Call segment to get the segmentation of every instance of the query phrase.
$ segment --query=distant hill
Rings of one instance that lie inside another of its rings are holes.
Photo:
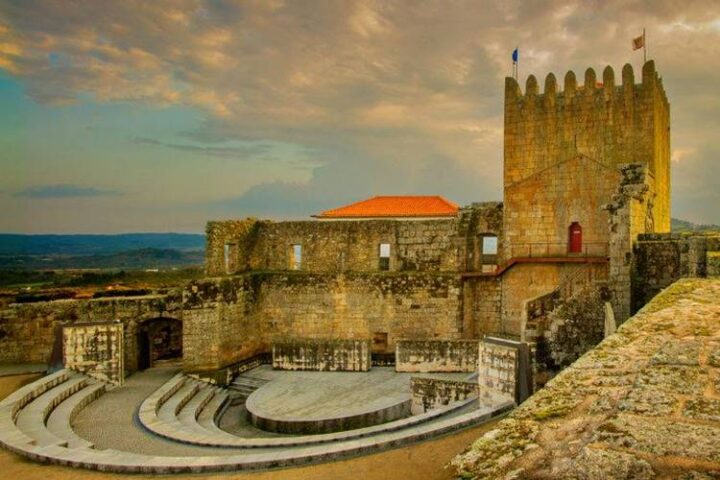
[[[671,220],[671,231],[680,233],[685,232],[694,232],[715,231],[720,232],[720,226],[712,224],[697,224],[687,221],[679,219],[673,218]]]
[[[204,250],[205,244],[205,236],[201,234],[161,233],[131,233],[127,234],[99,235],[88,234],[68,235],[42,235],[0,234],[0,255],[84,255],[111,254],[130,250],[153,249],[169,249],[183,251]]]
[[[146,248],[111,253],[83,255],[0,255],[0,270],[36,270],[59,269],[164,269],[171,267],[181,267],[202,265],[204,257],[203,250],[185,250]]]

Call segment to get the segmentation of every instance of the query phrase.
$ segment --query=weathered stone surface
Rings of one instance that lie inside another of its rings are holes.
[[[478,367],[478,354],[480,341],[474,340],[439,340],[399,340],[396,345],[396,371],[401,372],[475,372]]]
[[[125,377],[124,364],[123,339],[124,329],[122,324],[114,323],[97,323],[99,324],[81,325],[63,328],[63,364],[65,368],[69,368],[109,383],[116,385],[122,385]]]
[[[485,435],[452,461],[452,468],[463,478],[502,479],[593,478],[713,478],[720,470],[720,372],[715,355],[720,337],[720,280],[687,279],[678,282],[660,294],[616,332],[561,373],[517,409],[492,432]],[[518,432],[522,432],[522,442],[518,442]]]
[[[273,368],[282,370],[319,371],[349,371],[362,372],[370,370],[371,365],[370,348],[370,340],[347,340],[329,339],[325,340],[311,339],[301,339],[297,338],[274,343],[272,347],[272,362]]]

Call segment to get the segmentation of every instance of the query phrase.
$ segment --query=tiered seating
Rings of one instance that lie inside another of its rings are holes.
[[[507,411],[514,405],[510,402],[490,408],[478,409],[468,403],[442,409],[390,423],[353,431],[311,436],[263,438],[239,438],[219,429],[214,421],[229,401],[228,392],[178,374],[149,397],[141,407],[140,416],[146,425],[152,421],[155,431],[180,432],[184,439],[195,438],[194,443],[224,447],[267,447],[269,451],[245,450],[215,455],[190,455],[179,457],[145,455],[111,449],[96,450],[91,443],[77,436],[70,427],[71,420],[82,408],[100,396],[105,390],[105,385],[86,376],[67,370],[62,370],[21,388],[0,403],[0,445],[33,460],[110,472],[166,474],[273,468],[303,464],[386,449],[483,422]]]

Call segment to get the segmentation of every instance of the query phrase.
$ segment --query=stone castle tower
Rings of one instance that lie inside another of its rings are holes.
[[[554,74],[547,75],[542,94],[535,76],[529,76],[523,93],[515,79],[506,77],[504,116],[504,189],[503,254],[505,262],[519,259],[523,262],[503,277],[503,321],[512,332],[522,330],[521,325],[514,325],[523,315],[523,301],[573,281],[580,268],[597,271],[591,274],[607,279],[609,271],[606,260],[610,255],[611,231],[608,213],[602,207],[612,202],[623,177],[619,166],[627,164],[641,164],[648,191],[642,212],[629,219],[628,238],[647,232],[668,232],[670,228],[670,136],[669,103],[653,61],[649,61],[643,66],[641,83],[636,83],[631,65],[623,67],[621,82],[617,86],[613,69],[606,66],[600,82],[592,68],[587,69],[583,84],[579,85],[572,70],[565,75],[563,90],[559,89]],[[593,265],[578,265],[580,257],[595,261]]]
[[[660,78],[652,60],[643,65],[641,83],[636,84],[632,67],[628,64],[622,69],[622,83],[616,87],[614,70],[609,66],[604,69],[602,82],[598,82],[595,71],[591,68],[586,71],[583,85],[579,85],[572,70],[565,75],[563,90],[559,92],[555,76],[551,73],[546,77],[543,94],[539,92],[538,82],[533,75],[528,77],[524,96],[514,78],[506,78],[505,95],[504,180],[506,212],[520,212],[529,205],[515,204],[515,200],[530,200],[533,196],[521,186],[525,181],[532,191],[533,177],[549,173],[558,165],[570,162],[579,157],[597,165],[578,169],[569,181],[581,183],[565,192],[559,192],[555,184],[554,207],[567,210],[567,215],[557,212],[567,224],[557,231],[548,231],[540,235],[520,235],[512,230],[515,222],[510,222],[507,240],[525,242],[563,242],[568,221],[580,221],[577,217],[600,214],[599,205],[610,200],[608,193],[613,191],[618,183],[612,179],[621,164],[637,163],[647,165],[653,183],[655,196],[651,210],[652,222],[656,232],[670,231],[670,135],[669,104]],[[590,227],[585,238],[603,241],[603,231],[593,231],[593,220],[589,218],[585,222]],[[603,182],[580,178],[599,170],[609,170],[602,174]],[[535,224],[538,218],[536,210],[530,220]],[[569,193],[571,197],[561,198],[563,193]],[[578,208],[572,208],[571,203],[579,203]],[[606,230],[604,220],[599,229]]]

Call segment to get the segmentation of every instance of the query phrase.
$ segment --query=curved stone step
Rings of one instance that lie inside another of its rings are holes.
[[[67,441],[51,432],[47,427],[46,422],[52,410],[66,399],[85,387],[89,378],[81,375],[73,375],[66,381],[48,390],[37,397],[20,410],[16,423],[18,429],[33,439],[36,445],[42,446],[55,445],[67,446]]]
[[[94,382],[90,381],[88,385],[68,398],[55,408],[50,414],[47,421],[47,426],[48,430],[58,437],[67,441],[68,448],[94,448],[93,443],[86,440],[76,434],[71,425],[74,418],[82,409],[105,393],[106,389],[106,385],[101,382]]]
[[[270,452],[240,453],[231,455],[176,457],[152,456],[119,451],[110,449],[101,451],[89,449],[75,450],[55,445],[44,447],[24,445],[20,448],[9,448],[29,458],[44,462],[118,473],[150,473],[154,474],[211,472],[237,470],[252,470],[287,467],[332,460],[348,456],[381,451],[482,423],[505,413],[512,407],[512,403],[508,403],[493,409],[481,409],[453,418],[442,419],[428,424],[419,425],[407,431],[398,431],[388,432],[369,438],[362,438],[325,445],[317,445],[300,448],[285,448]]]
[[[219,428],[217,424],[217,420],[221,415],[228,404],[230,399],[229,394],[223,389],[218,389],[215,395],[208,403],[198,416],[198,424],[213,435],[224,437],[228,436],[237,439],[240,439]]]
[[[178,414],[178,419],[184,429],[199,435],[207,435],[209,432],[198,423],[198,417],[202,411],[217,393],[216,387],[208,385],[200,388],[200,389]]]
[[[204,388],[215,392],[211,398],[191,398],[176,419],[166,416],[162,419],[158,417],[148,428],[155,433],[166,438],[184,443],[213,447],[232,448],[261,448],[294,447],[351,440],[395,431],[406,430],[447,417],[457,417],[471,410],[477,409],[478,399],[472,398],[410,417],[369,427],[333,433],[284,437],[260,437],[252,438],[236,436],[219,428],[217,420],[229,402],[228,392],[218,387],[208,386]],[[160,398],[164,392],[173,391],[180,394],[183,390],[177,388],[178,378],[174,377],[155,393],[148,398]],[[184,411],[191,403],[195,405],[206,403],[196,416],[197,411]],[[184,380],[183,385],[202,382],[188,378]],[[178,419],[182,414],[183,420]]]

